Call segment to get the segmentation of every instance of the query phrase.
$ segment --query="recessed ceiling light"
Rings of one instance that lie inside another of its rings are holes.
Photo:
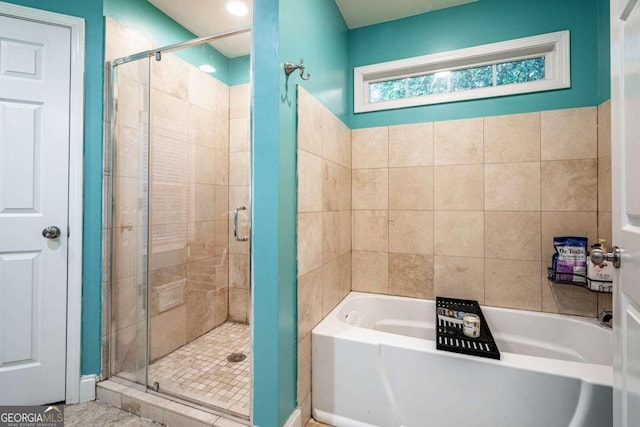
[[[200,65],[199,68],[200,70],[208,73],[212,73],[216,71],[216,69],[212,66],[208,64],[202,64],[204,65]]]
[[[226,3],[226,10],[231,14],[235,16],[246,16],[249,11],[248,7],[243,1],[237,0],[231,0]]]

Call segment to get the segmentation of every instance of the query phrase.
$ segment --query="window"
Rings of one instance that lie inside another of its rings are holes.
[[[509,95],[558,89],[570,87],[569,31],[554,33],[436,54],[354,68],[355,113],[456,101]]]

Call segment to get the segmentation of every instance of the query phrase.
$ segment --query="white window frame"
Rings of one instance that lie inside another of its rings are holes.
[[[561,89],[569,88],[571,84],[570,73],[570,36],[568,30],[546,34],[428,55],[358,67],[354,67],[354,112],[358,113],[393,109],[441,103]],[[540,57],[545,57],[545,79],[536,81],[480,88],[463,91],[412,97],[374,102],[369,102],[369,85],[373,83],[453,70],[471,68]]]

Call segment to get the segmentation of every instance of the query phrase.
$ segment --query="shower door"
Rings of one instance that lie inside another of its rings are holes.
[[[248,309],[248,225],[249,200],[248,85],[242,90],[226,85],[215,77],[215,72],[205,72],[185,60],[207,49],[209,45],[198,45],[154,57],[150,64],[150,115],[149,306],[149,356],[148,385],[151,390],[196,403],[214,407],[245,416],[249,416],[250,378]]]
[[[111,286],[110,301],[111,311],[110,370],[113,375],[146,386],[148,361],[147,348],[147,307],[148,271],[147,250],[148,246],[149,144],[149,56],[137,60],[120,64],[111,68],[110,116],[109,131],[112,139],[106,154],[111,157],[110,165],[106,169],[110,176],[112,200],[107,200],[107,206],[112,206],[111,237]]]
[[[194,59],[206,60],[212,49],[207,43],[197,41],[163,51],[144,52],[114,61],[112,69],[110,131],[112,144],[106,170],[111,172],[113,216],[111,247],[111,308],[110,371],[112,376],[134,382],[148,391],[249,419],[251,390],[249,255],[250,251],[249,232],[250,204],[249,195],[249,83],[230,87],[222,82],[211,68],[206,72],[193,65]]]

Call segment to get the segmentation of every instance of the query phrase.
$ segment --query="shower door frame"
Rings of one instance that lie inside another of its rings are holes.
[[[109,254],[109,264],[105,269],[108,273],[107,282],[109,286],[106,293],[104,313],[103,318],[105,325],[103,329],[109,331],[108,358],[107,363],[103,363],[103,368],[106,368],[106,378],[124,383],[128,386],[145,392],[148,387],[148,331],[149,315],[146,315],[145,326],[147,335],[145,341],[145,385],[120,376],[112,370],[112,363],[115,358],[115,335],[112,330],[113,322],[113,288],[117,277],[115,273],[116,265],[113,252],[116,230],[113,220],[116,216],[116,201],[115,192],[117,176],[117,153],[116,135],[117,113],[116,109],[117,97],[114,93],[117,86],[116,71],[117,66],[145,59],[149,60],[149,50],[106,62],[105,67],[105,125],[105,142],[104,165],[105,172],[110,174],[110,179],[105,180],[105,203],[103,215],[108,218],[104,222],[111,225],[111,231],[105,239],[104,252]],[[145,307],[148,307],[148,256],[146,273],[147,289],[145,297]],[[148,234],[149,225],[148,210],[147,206],[147,218],[145,226]],[[147,139],[150,125],[147,122]],[[149,84],[150,75],[146,83]],[[149,172],[147,169],[147,182]],[[146,243],[148,251],[148,238]],[[150,66],[147,74],[150,74]]]
[[[105,111],[105,170],[110,172],[110,179],[105,180],[105,205],[103,215],[109,217],[109,224],[116,214],[115,192],[117,175],[116,170],[117,161],[116,148],[116,102],[117,98],[114,94],[116,83],[116,67],[125,64],[145,59],[149,60],[148,100],[150,113],[151,67],[151,57],[160,61],[163,54],[221,39],[253,31],[250,25],[228,31],[137,53],[105,62],[105,99],[107,107]],[[124,378],[112,371],[113,347],[112,319],[114,274],[115,265],[113,253],[113,243],[115,239],[116,227],[112,226],[111,233],[105,235],[104,251],[109,254],[109,263],[104,273],[106,281],[109,285],[106,294],[103,320],[109,333],[107,363],[102,363],[106,370],[106,378],[117,381],[135,389],[190,405],[209,412],[213,411],[241,418],[247,421],[251,421],[251,412],[247,416],[216,406],[207,404],[168,392],[154,390],[149,383],[149,341],[150,319],[149,300],[150,292],[149,288],[150,264],[149,252],[150,246],[150,203],[148,203],[146,224],[147,236],[146,246],[147,250],[146,271],[145,320],[146,324],[145,349],[145,384]],[[150,128],[151,124],[149,119],[147,126],[148,150],[150,150]],[[148,166],[147,171],[148,191],[146,198],[150,199],[150,182],[148,177],[151,171]],[[249,270],[248,279],[249,298],[251,298],[251,274]],[[251,207],[251,192],[249,192],[248,203]],[[249,260],[251,257],[251,245],[249,245]],[[248,227],[250,236],[251,225],[249,221]],[[252,315],[248,313],[248,318],[252,320]],[[253,328],[251,320],[248,325]],[[152,161],[149,154],[148,162]],[[250,365],[253,367],[253,358]]]

